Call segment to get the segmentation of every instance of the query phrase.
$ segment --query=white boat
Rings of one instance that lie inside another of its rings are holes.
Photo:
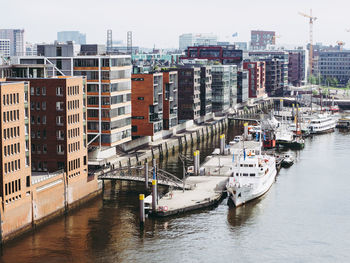
[[[336,124],[336,123],[335,119],[330,116],[330,115],[326,113],[324,114],[320,114],[315,117],[317,118],[313,118],[310,122],[309,126],[309,130],[311,134],[316,134],[330,132],[334,131]]]
[[[239,135],[237,136],[235,136],[233,141],[238,142],[239,142],[243,140],[243,136]]]
[[[289,167],[294,164],[294,159],[291,155],[287,154],[283,156],[285,157],[284,158],[282,162],[282,166],[285,167]]]
[[[245,203],[261,196],[268,191],[275,180],[276,174],[277,174],[275,157],[266,155],[254,154],[258,151],[250,150],[249,151],[244,159],[244,154],[239,156],[237,161],[233,164],[232,170],[233,172],[226,186],[229,195],[236,207]]]

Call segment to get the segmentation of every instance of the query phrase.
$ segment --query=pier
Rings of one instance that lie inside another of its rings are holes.
[[[186,183],[193,186],[192,190],[185,191],[177,190],[171,191],[159,199],[158,203],[157,210],[152,212],[152,215],[162,217],[178,214],[203,208],[213,206],[219,203],[224,195],[224,191],[229,177],[203,176],[191,176],[186,179]]]

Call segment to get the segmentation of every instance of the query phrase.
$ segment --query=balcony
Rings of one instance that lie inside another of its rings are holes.
[[[150,122],[157,122],[162,120],[161,117],[162,116],[157,113],[153,113],[151,114],[150,115]]]

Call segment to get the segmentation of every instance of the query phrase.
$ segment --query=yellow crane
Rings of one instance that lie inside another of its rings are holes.
[[[310,76],[312,75],[313,57],[313,22],[318,19],[312,15],[312,9],[310,9],[310,15],[300,12],[299,11],[299,15],[303,16],[307,18],[309,18],[309,38],[310,36],[309,42],[310,40],[309,47],[309,61],[308,76]]]

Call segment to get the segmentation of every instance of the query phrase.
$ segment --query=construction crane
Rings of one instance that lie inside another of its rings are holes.
[[[316,19],[317,21],[317,17],[313,17],[312,13],[312,9],[310,9],[310,15],[304,14],[306,13],[299,12],[299,15],[303,16],[307,18],[309,18],[309,55],[309,61],[308,76],[310,76],[312,75],[313,57],[313,23]]]
[[[336,42],[339,47],[339,50],[342,51],[343,49],[344,44],[345,46],[345,42],[341,41],[338,41]]]

